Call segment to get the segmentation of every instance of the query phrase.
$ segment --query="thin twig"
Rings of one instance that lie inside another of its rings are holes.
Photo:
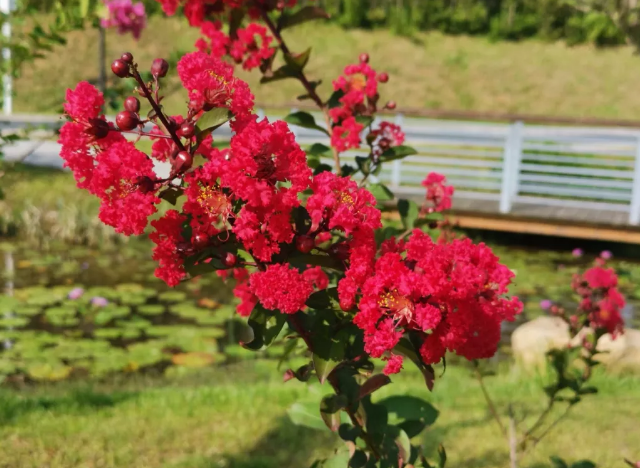
[[[329,113],[326,105],[317,93],[315,88],[311,83],[302,70],[300,70],[297,77],[307,92],[309,96],[321,110],[323,113],[328,132],[331,130],[331,123]],[[261,8],[261,15],[263,20],[271,32],[278,42],[280,48],[284,54],[291,55],[290,49],[289,49],[276,25],[265,10]],[[333,156],[335,168],[338,175],[341,175],[340,155],[336,148],[332,147]]]
[[[474,361],[475,372],[476,378],[480,385],[483,394],[489,409],[492,415],[499,427],[504,437],[508,440],[510,440],[505,427],[501,420],[494,403],[489,394],[487,390],[481,373],[478,367],[477,362]]]
[[[151,105],[155,112],[157,117],[160,119],[166,130],[170,134],[171,138],[180,150],[184,152],[185,148],[180,139],[170,125],[159,106],[152,97],[151,93],[137,70],[136,66],[131,67],[133,71],[132,75],[139,85],[145,96]]]
[[[543,438],[563,419],[567,416],[570,411],[572,407],[572,405],[568,405],[564,412],[550,425],[538,436],[533,438],[534,442],[534,446],[535,445]]]
[[[526,446],[526,442],[531,438],[533,434],[544,422],[544,421],[554,407],[555,398],[550,398],[547,407],[528,431],[526,431],[521,440],[519,445],[523,450]]]
[[[517,468],[517,435],[516,430],[515,419],[511,405],[509,405],[509,436],[508,436],[510,452],[510,468]]]

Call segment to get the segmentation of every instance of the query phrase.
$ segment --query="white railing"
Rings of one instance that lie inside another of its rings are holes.
[[[406,135],[406,144],[418,149],[418,154],[394,162],[385,166],[377,178],[397,193],[405,195],[423,195],[420,183],[428,172],[436,171],[445,175],[450,183],[456,187],[456,196],[496,201],[500,213],[510,213],[516,203],[605,210],[627,213],[629,225],[640,225],[640,131],[627,129],[590,127],[565,127],[545,125],[526,125],[521,122],[506,124],[459,122],[404,118],[398,113],[394,120],[402,125]],[[317,131],[293,127],[300,144],[319,142],[328,144],[327,136]],[[344,162],[355,164],[355,155],[364,155],[364,151],[350,151],[343,156]],[[317,116],[316,120],[319,124],[323,121]]]

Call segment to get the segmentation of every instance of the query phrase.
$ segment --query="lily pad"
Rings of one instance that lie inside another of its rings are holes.
[[[186,293],[179,291],[168,291],[161,293],[158,297],[159,301],[170,303],[174,303],[183,301],[186,297]]]
[[[46,363],[38,365],[32,365],[26,370],[29,377],[35,380],[42,381],[57,381],[66,379],[70,374],[73,368],[60,364],[55,364]]]
[[[177,354],[172,356],[172,360],[173,364],[180,366],[198,368],[205,367],[211,365],[214,361],[214,356],[208,353],[196,352],[191,352],[189,353],[183,353]]]
[[[163,314],[166,308],[162,305],[156,304],[148,304],[146,305],[142,305],[137,308],[138,313],[149,316],[155,316]]]
[[[0,327],[7,328],[12,328],[23,327],[29,323],[29,319],[24,317],[6,317],[4,318],[0,318]]]

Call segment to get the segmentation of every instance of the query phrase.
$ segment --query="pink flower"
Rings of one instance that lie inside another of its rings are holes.
[[[358,123],[354,117],[348,117],[339,124],[334,126],[332,129],[331,140],[331,145],[340,152],[346,151],[352,149],[359,148],[361,143],[360,134],[364,127],[362,124]]]
[[[584,253],[582,249],[578,248],[576,248],[572,251],[572,255],[577,258],[581,257]]]
[[[450,209],[452,205],[452,197],[455,189],[451,186],[446,185],[446,176],[431,171],[422,183],[423,186],[427,188],[426,200],[432,203],[433,205],[432,209],[438,212]]]
[[[383,370],[384,375],[389,375],[399,373],[402,368],[403,361],[403,357],[399,355],[393,355],[386,359],[386,364]]]
[[[143,2],[132,3],[132,0],[105,0],[109,15],[107,18],[101,20],[101,27],[108,28],[116,27],[119,34],[124,34],[130,31],[136,40],[140,37],[142,31],[146,25],[146,14]]]
[[[169,210],[165,215],[157,220],[150,222],[155,229],[149,236],[150,240],[155,244],[152,257],[159,265],[155,272],[156,277],[163,280],[170,286],[177,286],[186,275],[183,264],[184,260],[180,247],[185,242],[182,236],[183,226],[187,218],[175,210]]]
[[[232,42],[230,49],[230,56],[238,63],[242,63],[244,70],[250,70],[259,66],[263,60],[269,59],[275,52],[275,48],[270,47],[273,38],[267,34],[267,30],[265,27],[255,23],[251,23],[245,28],[238,29],[237,33],[238,39]],[[257,37],[260,41],[255,41]]]

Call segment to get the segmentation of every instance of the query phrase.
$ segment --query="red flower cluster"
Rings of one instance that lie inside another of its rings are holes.
[[[384,121],[380,123],[379,128],[370,132],[368,138],[373,149],[374,156],[378,157],[385,151],[391,147],[402,145],[405,140],[405,136],[400,127],[389,122]]]
[[[423,231],[415,230],[408,242],[387,246],[387,251],[376,261],[374,274],[366,280],[362,288],[362,297],[354,322],[365,331],[365,350],[373,357],[381,357],[392,350],[406,331],[419,332],[424,341],[420,352],[425,363],[437,363],[448,349],[468,359],[488,358],[495,353],[500,337],[501,321],[512,321],[522,309],[522,304],[517,298],[507,299],[503,297],[514,275],[508,268],[498,263],[498,259],[485,244],[474,245],[470,240],[456,240],[449,244],[436,244]],[[398,370],[399,356],[388,363],[386,372]]]
[[[379,98],[378,89],[378,75],[368,63],[362,62],[361,63],[345,67],[344,74],[333,82],[334,91],[341,92],[340,105],[330,109],[329,114],[334,123],[331,134],[331,145],[340,152],[359,147],[361,143],[360,133],[365,126],[357,122],[356,117],[360,115],[371,116],[376,110],[377,102]]]
[[[127,142],[121,134],[110,130],[114,128],[100,114],[104,100],[102,94],[94,87],[86,82],[80,82],[74,90],[67,90],[64,108],[70,120],[62,127],[58,142],[62,145],[61,156],[65,162],[65,166],[71,169],[80,188],[84,188],[101,199],[100,218],[104,223],[114,227],[116,231],[129,235],[142,233],[147,225],[147,218],[156,211],[155,205],[160,201],[146,183],[155,179],[152,162],[131,143]]]
[[[230,34],[224,33],[220,18],[224,18],[228,11],[242,7],[249,3],[245,0],[189,0],[185,2],[178,0],[158,0],[162,5],[164,12],[169,15],[174,15],[179,5],[184,4],[184,13],[191,26],[199,27],[203,38],[198,39],[195,45],[200,51],[209,53],[218,58],[228,55],[232,57],[236,63],[242,63],[244,69],[250,70],[260,66],[263,61],[271,58],[277,49],[270,46],[273,39],[267,32],[266,28],[256,23],[249,23],[246,28],[240,28]],[[250,8],[249,17],[256,18],[260,16],[260,11],[255,8]],[[281,2],[280,8],[295,6],[296,0]],[[271,7],[274,2],[255,2],[263,9]]]
[[[430,210],[439,212],[450,209],[452,205],[452,198],[454,191],[454,187],[446,185],[446,176],[431,171],[422,183],[422,185],[427,189],[426,200],[433,205]]]
[[[612,268],[605,268],[601,266],[595,266],[586,271],[582,276],[575,274],[572,285],[573,289],[581,298],[578,310],[579,315],[584,317],[597,334],[605,331],[614,337],[623,332],[624,322],[620,312],[625,305],[625,299],[617,288],[618,280],[616,273]],[[572,319],[575,324],[581,323],[579,316]]]

